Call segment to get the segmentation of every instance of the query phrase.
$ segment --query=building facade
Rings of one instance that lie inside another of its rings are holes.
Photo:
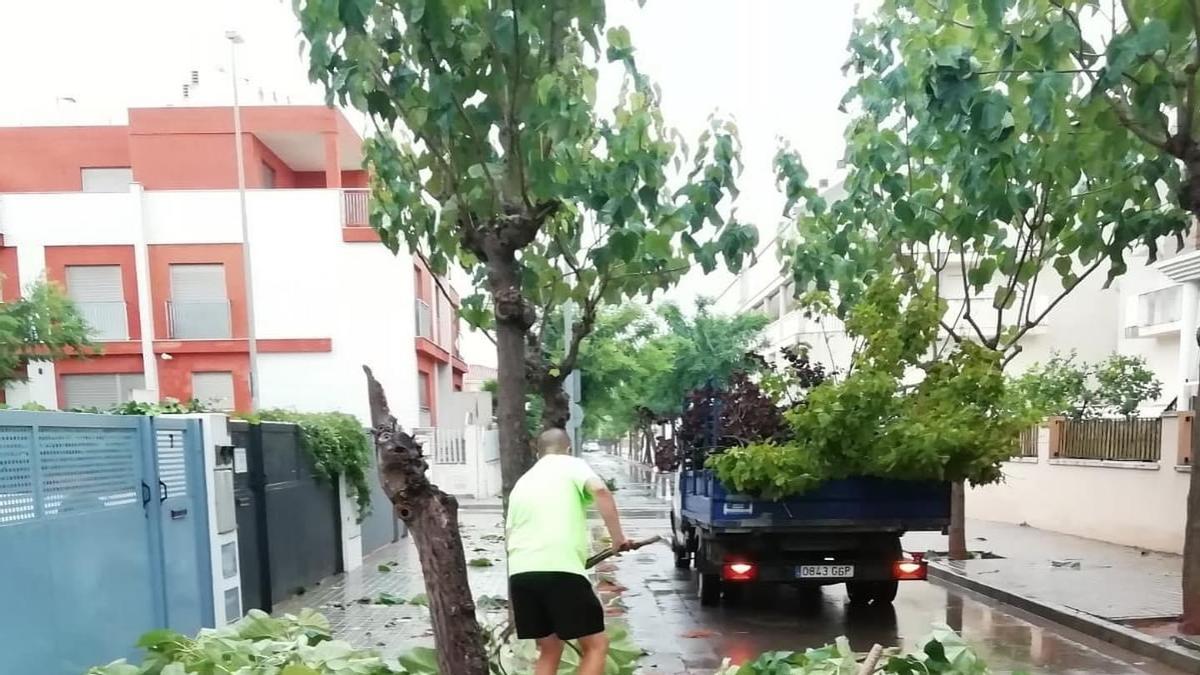
[[[10,406],[33,402],[54,408],[103,407],[128,400],[197,399],[215,408],[247,410],[251,402],[248,330],[252,303],[257,346],[259,407],[285,407],[303,411],[340,410],[369,419],[362,365],[368,365],[385,386],[395,415],[406,426],[436,420],[438,401],[459,387],[467,366],[457,352],[456,295],[447,282],[436,281],[418,257],[387,252],[368,225],[366,176],[361,167],[361,139],[338,111],[321,106],[268,106],[242,108],[246,215],[249,235],[249,270],[245,263],[232,108],[130,109],[126,126],[0,128],[0,255],[0,295],[9,300],[40,278],[60,283],[91,326],[102,353],[89,358],[30,364],[27,382],[9,386],[3,395]]]

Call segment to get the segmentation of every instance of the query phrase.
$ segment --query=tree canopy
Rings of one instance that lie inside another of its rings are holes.
[[[718,386],[728,383],[735,372],[757,368],[758,361],[753,353],[762,345],[762,330],[769,320],[758,314],[723,315],[713,311],[709,300],[701,299],[693,313],[685,313],[678,305],[667,303],[654,316],[631,304],[601,314],[596,332],[583,348],[580,361],[582,380],[585,430],[590,434],[605,438],[618,438],[640,424],[645,415],[673,418],[680,414],[685,397],[693,390],[711,382]]]
[[[778,177],[797,225],[796,242],[785,253],[800,290],[837,288],[838,310],[843,316],[874,278],[899,274],[914,289],[933,281],[943,297],[955,298],[941,327],[957,340],[972,339],[1011,358],[1026,332],[1040,323],[1059,302],[1093,273],[1106,274],[1109,281],[1125,272],[1131,247],[1144,245],[1153,261],[1162,237],[1180,237],[1191,225],[1180,206],[1181,169],[1172,156],[1158,152],[1139,135],[1128,133],[1116,92],[1143,91],[1129,82],[1156,68],[1148,36],[1131,46],[1128,35],[1109,44],[1107,54],[1075,62],[1079,49],[1091,50],[1080,30],[1078,8],[1098,9],[1098,2],[1009,1],[886,0],[876,14],[856,24],[846,67],[856,77],[842,104],[855,115],[847,130],[845,197],[829,205],[809,185],[800,157],[785,146],[776,159]],[[1141,108],[1163,102],[1163,89]],[[1160,27],[1143,29],[1167,39]],[[1147,113],[1145,123],[1160,121]]]

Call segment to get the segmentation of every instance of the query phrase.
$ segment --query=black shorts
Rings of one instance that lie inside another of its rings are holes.
[[[513,575],[510,579],[510,598],[517,636],[521,639],[537,639],[554,635],[563,640],[573,640],[605,631],[603,609],[587,578],[577,574],[561,572],[527,572]]]

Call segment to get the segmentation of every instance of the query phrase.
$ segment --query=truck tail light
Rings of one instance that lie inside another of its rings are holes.
[[[751,581],[757,578],[758,569],[756,565],[752,563],[743,561],[726,562],[722,569],[722,578],[726,581]]]
[[[925,580],[927,577],[927,564],[923,561],[909,560],[895,562],[893,565],[893,577],[897,580]]]

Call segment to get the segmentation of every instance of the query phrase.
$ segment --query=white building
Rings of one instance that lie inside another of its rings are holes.
[[[97,333],[102,355],[30,365],[28,382],[9,386],[2,394],[10,405],[34,402],[50,407],[104,407],[133,398],[195,398],[220,408],[249,410],[248,301],[252,299],[257,348],[259,406],[314,411],[339,410],[369,419],[363,365],[369,365],[386,389],[393,412],[405,427],[437,425],[438,404],[460,389],[467,366],[458,352],[457,297],[447,283],[436,284],[421,259],[387,251],[367,224],[365,175],[361,168],[361,140],[339,112],[319,105],[244,108],[243,118],[250,269],[245,267],[230,108],[131,109],[128,126],[0,128],[0,270],[3,299],[11,299],[41,277],[61,283]]]

